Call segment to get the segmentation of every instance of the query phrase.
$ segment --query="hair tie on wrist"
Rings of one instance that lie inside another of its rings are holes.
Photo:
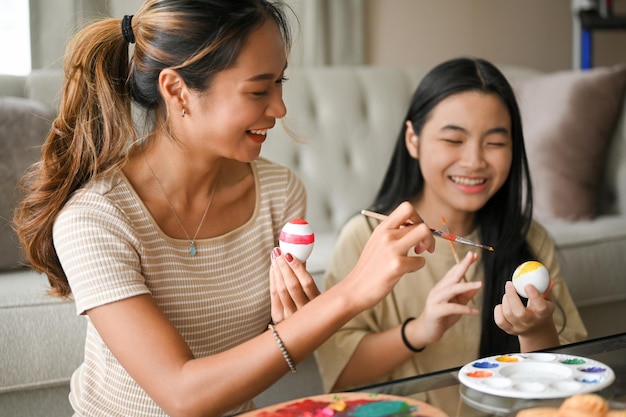
[[[403,342],[407,348],[413,352],[417,353],[422,352],[425,348],[425,346],[421,348],[416,348],[410,344],[405,334],[405,329],[407,325],[410,321],[415,320],[415,317],[408,317],[403,323],[401,329],[401,335]]]
[[[122,20],[121,25],[121,29],[123,38],[126,42],[131,43],[135,43],[135,38],[132,27],[132,21],[133,15],[125,15]]]

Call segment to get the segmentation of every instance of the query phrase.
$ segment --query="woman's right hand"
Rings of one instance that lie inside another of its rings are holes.
[[[350,300],[357,304],[356,309],[363,310],[373,307],[391,291],[393,287],[403,275],[417,270],[423,267],[425,261],[423,257],[409,255],[409,249],[414,248],[416,254],[434,251],[435,242],[430,229],[422,220],[409,202],[403,202],[383,221],[376,227],[367,242],[354,268],[342,282],[347,287]]]

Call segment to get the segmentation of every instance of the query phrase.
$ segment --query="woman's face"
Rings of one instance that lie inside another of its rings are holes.
[[[208,90],[192,97],[193,107],[189,109],[189,118],[194,120],[187,128],[186,136],[193,141],[195,149],[207,148],[212,154],[249,163],[258,156],[269,129],[275,125],[277,119],[285,116],[286,110],[282,97],[282,88],[284,73],[287,64],[284,41],[276,24],[272,21],[267,21],[263,26],[251,33],[234,66],[216,74]]]
[[[477,92],[464,92],[450,96],[439,103],[431,112],[419,136],[415,135],[411,124],[407,123],[406,144],[412,156],[418,159],[425,182],[425,186],[420,201],[448,216],[474,213],[484,206],[506,181],[511,167],[512,153],[511,119],[505,104],[497,95]]]

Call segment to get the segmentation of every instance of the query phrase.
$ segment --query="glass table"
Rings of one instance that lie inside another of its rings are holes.
[[[457,417],[514,416],[518,410],[539,406],[549,406],[558,407],[564,399],[529,399],[507,398],[483,393],[467,387],[460,383],[458,376],[461,367],[436,372],[375,385],[364,386],[350,391],[370,392],[396,395],[409,397],[437,390],[451,390],[455,392],[455,404],[446,404],[444,411],[451,417]],[[615,374],[615,380],[611,385],[597,392],[608,401],[612,409],[626,409],[626,333],[618,334],[562,346],[541,351],[550,353],[578,356],[598,361],[610,367]]]

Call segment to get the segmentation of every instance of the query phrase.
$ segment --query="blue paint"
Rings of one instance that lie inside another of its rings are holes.
[[[477,362],[473,363],[473,367],[477,368],[486,369],[495,368],[499,366],[499,364],[493,362],[483,361],[481,362]]]
[[[404,401],[386,401],[382,402],[376,402],[360,405],[349,415],[356,417],[383,417],[397,414],[397,413],[410,411],[411,407]]]

